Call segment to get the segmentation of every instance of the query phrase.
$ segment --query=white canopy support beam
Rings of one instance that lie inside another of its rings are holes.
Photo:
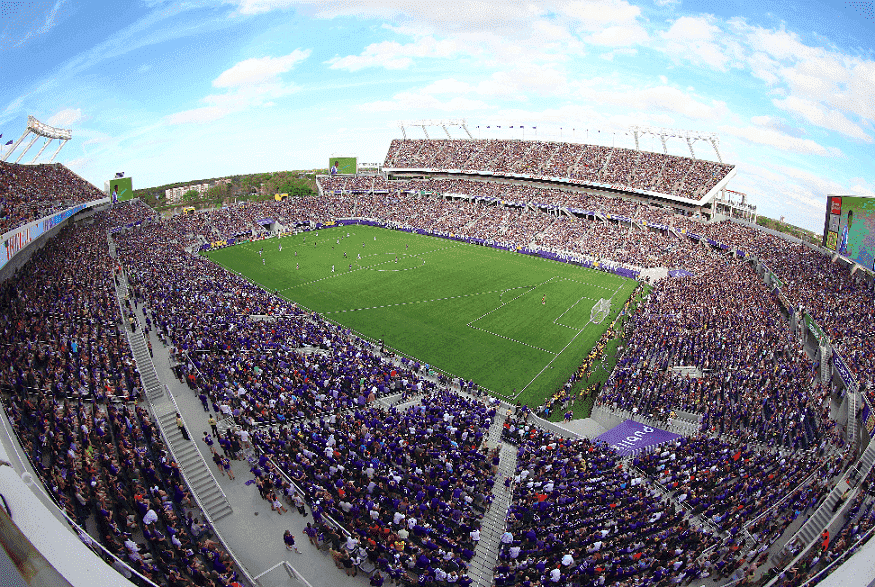
[[[667,154],[667,138],[677,138],[682,139],[686,142],[692,158],[696,159],[693,146],[695,142],[700,140],[709,142],[713,147],[718,160],[723,163],[722,158],[719,152],[719,137],[714,133],[705,133],[697,131],[664,128],[638,125],[634,125],[628,128],[636,138],[636,149],[640,150],[639,145],[639,140],[642,135],[649,134],[659,137],[662,144],[664,154]]]
[[[463,130],[464,130],[468,137],[468,138],[473,140],[473,136],[472,135],[467,127],[467,125],[465,119],[462,119],[460,125]]]
[[[31,164],[35,163],[36,161],[39,157],[44,151],[48,145],[52,140],[53,139],[46,139],[43,146],[42,147],[38,152],[31,162]]]
[[[2,161],[6,161],[7,159],[12,153],[20,144],[30,132],[30,130],[26,130],[22,135],[14,144],[10,146],[9,150],[3,155]]]
[[[27,152],[33,145],[39,137],[39,135],[35,134],[34,135],[32,139],[27,145],[16,160],[15,163],[17,164]]]
[[[402,132],[402,136],[407,140],[406,127],[414,127],[421,128],[425,137],[431,139],[427,128],[439,128],[443,130],[449,139],[454,139],[448,129],[457,127],[462,129],[469,139],[474,139],[467,127],[467,123],[465,119],[424,119],[420,120],[398,121],[398,125]]]
[[[45,124],[39,121],[33,116],[28,116],[28,120],[27,127],[24,133],[14,145],[3,156],[2,161],[5,161],[26,137],[31,133],[35,135],[28,145],[14,162],[18,163],[40,136],[48,139],[38,154],[30,163],[34,163],[46,147],[52,140],[56,139],[63,141],[60,146],[51,159],[53,161],[65,143],[72,138],[72,130],[53,127]]]
[[[57,149],[54,153],[49,161],[49,163],[53,163],[58,154],[68,141],[70,139],[64,139],[60,144]]]
[[[690,152],[691,158],[696,159],[696,157],[693,148],[693,144],[695,141],[695,139],[690,137],[691,136],[686,136],[685,138]]]
[[[715,135],[711,135],[708,139],[711,144],[720,163],[724,163],[718,149],[719,143],[719,138]]]

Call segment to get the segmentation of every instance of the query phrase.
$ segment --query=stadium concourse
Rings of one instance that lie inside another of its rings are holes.
[[[875,527],[870,469],[857,463],[862,445],[845,434],[856,413],[842,415],[841,395],[801,345],[795,316],[804,308],[842,354],[867,395],[870,391],[873,284],[811,248],[732,222],[705,224],[641,202],[556,188],[456,179],[395,180],[365,176],[320,179],[320,196],[257,203],[163,219],[137,200],[119,205],[63,229],[0,287],[4,342],[0,372],[4,409],[33,468],[60,506],[106,548],[155,585],[242,585],[284,557],[313,585],[359,584],[478,585],[644,585],[813,584],[856,549]],[[353,217],[383,226],[467,240],[524,252],[539,250],[560,259],[632,276],[660,267],[679,276],[660,280],[630,318],[619,364],[597,399],[598,411],[668,425],[676,412],[696,415],[696,430],[650,451],[623,458],[606,444],[576,436],[535,417],[540,406],[513,406],[480,396],[474,384],[430,376],[417,360],[402,359],[208,261],[196,252],[213,244],[271,236],[257,221],[269,218],[278,230],[302,230]],[[711,191],[720,169],[658,156],[644,166],[644,155],[545,144],[491,164],[494,144],[485,142],[476,153],[483,172],[547,166],[582,169],[615,160],[611,176],[693,196]],[[187,487],[173,454],[192,441],[216,477],[235,513],[206,525],[197,485]],[[417,157],[416,164],[473,160],[462,146],[419,145],[414,155],[394,143],[387,158]],[[152,413],[154,398],[144,376],[151,364],[180,415],[164,423]],[[803,524],[825,508],[831,510],[830,533],[813,543],[792,539]],[[3,180],[13,194],[37,181],[38,167],[10,166]],[[765,285],[756,269],[764,264],[784,281],[780,290]],[[133,355],[127,341],[143,333],[148,345]],[[292,529],[295,545],[283,540],[285,528]]]

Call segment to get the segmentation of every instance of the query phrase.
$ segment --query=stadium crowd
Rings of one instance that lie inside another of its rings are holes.
[[[669,194],[690,198],[699,199],[718,183],[732,169],[731,165],[662,154],[593,145],[536,141],[427,139],[423,140],[393,140],[383,165],[391,169],[426,169],[432,171],[482,171],[497,175],[519,174],[535,178],[567,179],[575,183],[594,183]]]
[[[221,546],[208,539],[147,412],[136,404],[142,385],[121,331],[126,326],[153,331],[172,348],[177,375],[218,414],[227,415],[269,459],[252,468],[260,490],[293,493],[284,475],[300,486],[315,514],[336,519],[349,534],[337,561],[364,557],[392,579],[414,571],[425,583],[468,582],[465,571],[476,547],[471,536],[490,500],[496,460],[482,443],[496,412],[475,400],[440,391],[417,363],[392,364],[370,344],[186,250],[195,245],[255,230],[260,218],[274,218],[290,227],[358,216],[441,235],[460,235],[515,249],[529,246],[643,267],[686,268],[694,275],[660,281],[627,323],[628,340],[613,377],[598,391],[598,405],[667,421],[677,409],[702,415],[700,434],[638,457],[629,469],[603,444],[561,439],[531,425],[524,410],[510,419],[504,434],[519,450],[511,507],[495,577],[496,585],[680,583],[734,572],[750,562],[742,528],[763,543],[775,542],[792,520],[813,508],[853,456],[829,414],[829,390],[815,379],[816,368],[790,336],[779,300],[762,283],[750,261],[730,252],[753,254],[783,279],[782,293],[821,324],[868,390],[871,370],[872,285],[808,248],[733,223],[704,224],[637,202],[538,188],[458,180],[389,182],[372,177],[322,179],[322,195],[159,219],[137,202],[97,214],[92,224],[65,229],[0,287],[0,315],[6,335],[0,378],[7,410],[28,454],[60,503],[82,524],[95,520],[95,537],[145,575],[168,585],[228,585],[234,578],[233,564]],[[589,175],[703,189],[721,170],[664,156],[645,166],[639,153],[582,146],[481,141],[473,144],[394,142],[386,161],[411,166],[476,164],[476,169],[535,174],[556,164]],[[855,505],[843,535],[825,548],[824,558],[833,557],[871,526],[871,498]],[[119,311],[106,232],[125,226],[113,239],[133,293]],[[422,394],[422,403],[405,411],[377,408],[373,402],[393,391]],[[822,565],[821,559],[783,581],[789,584]],[[588,212],[577,216],[546,214],[560,207]],[[712,526],[699,527],[691,517],[703,516]],[[728,247],[704,246],[702,237]],[[221,439],[237,452],[231,435]]]
[[[61,164],[18,165],[0,162],[0,235],[30,222],[64,210],[77,204],[105,198],[106,195]]]
[[[67,227],[34,254],[14,278],[3,282],[1,319],[5,333],[0,383],[8,416],[34,468],[57,503],[100,544],[146,578],[169,587],[231,585],[236,579],[235,565],[223,547],[211,539],[182,482],[177,465],[169,455],[147,411],[135,402],[141,395],[141,381],[122,330],[126,327],[115,293],[115,268],[110,255],[106,232],[132,218],[127,206],[99,214],[92,224]],[[120,568],[124,575],[132,575],[129,569]],[[131,309],[127,300],[125,314]]]

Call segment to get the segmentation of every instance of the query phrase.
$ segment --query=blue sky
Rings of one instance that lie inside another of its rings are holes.
[[[875,196],[875,13],[871,2],[749,2],[745,1],[603,0],[572,2],[450,2],[257,0],[93,2],[67,1],[0,2],[0,132],[5,142],[22,134],[28,114],[74,132],[58,159],[100,187],[117,171],[125,171],[141,187],[231,174],[324,166],[331,154],[357,154],[360,161],[382,161],[391,139],[400,137],[396,120],[465,118],[475,136],[521,138],[520,125],[526,126],[526,138],[560,138],[632,147],[629,127],[636,124],[717,133],[723,160],[739,166],[730,188],[747,194],[763,213],[821,232],[827,192]],[[668,145],[670,154],[689,154],[686,143],[674,138]],[[716,159],[713,149],[705,142],[694,144],[697,156]],[[641,148],[661,151],[658,139],[647,136]]]

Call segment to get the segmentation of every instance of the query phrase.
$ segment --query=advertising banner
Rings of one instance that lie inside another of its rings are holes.
[[[852,196],[831,196],[827,200],[823,238],[822,245],[827,248],[855,261],[864,267],[872,269],[875,262],[875,216],[875,198]]]
[[[827,342],[829,341],[825,334],[819,326],[807,312],[804,315],[804,319],[806,324],[808,328],[812,333],[820,344]]]
[[[861,415],[862,423],[870,437],[875,436],[875,416],[868,401],[864,397],[864,404]]]
[[[604,442],[620,456],[626,456],[636,453],[645,448],[656,446],[676,439],[681,437],[681,435],[646,425],[630,419],[625,421],[612,429],[595,438],[596,441]]]
[[[3,235],[2,251],[0,249],[0,268],[10,261],[13,257],[41,235],[49,231],[71,216],[92,205],[105,202],[105,199],[85,204],[80,204],[51,216],[39,220],[18,228]]]
[[[857,390],[857,380],[840,354],[833,348],[831,357],[834,369],[845,385],[848,390]]]

